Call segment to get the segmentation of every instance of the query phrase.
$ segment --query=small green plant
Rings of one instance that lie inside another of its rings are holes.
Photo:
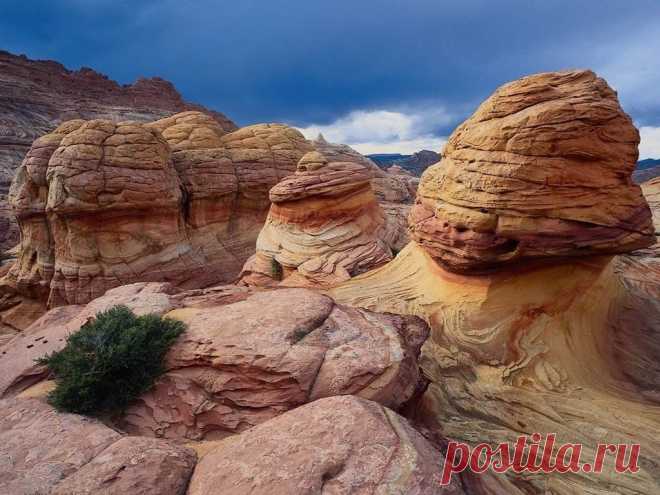
[[[152,386],[155,380],[163,371],[163,359],[168,349],[185,328],[182,322],[154,315],[137,316],[125,306],[117,306],[98,314],[96,318],[82,326],[80,330],[68,336],[66,346],[61,350],[41,358],[38,362],[47,366],[55,376],[56,387],[48,396],[49,403],[59,410],[93,416],[120,411]]]
[[[278,281],[282,280],[283,272],[281,264],[274,258],[271,258],[271,275],[274,280],[278,280]]]

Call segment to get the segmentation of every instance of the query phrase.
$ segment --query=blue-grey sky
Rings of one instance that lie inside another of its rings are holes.
[[[0,48],[32,57],[55,59],[74,69],[87,65],[125,84],[141,76],[160,76],[172,81],[187,99],[224,112],[240,124],[274,121],[288,122],[310,135],[322,130],[329,139],[348,142],[364,152],[397,151],[409,152],[422,147],[439,148],[444,137],[500,84],[533,72],[582,67],[594,69],[617,89],[624,107],[643,131],[642,157],[660,155],[660,0],[157,0],[0,0]]]

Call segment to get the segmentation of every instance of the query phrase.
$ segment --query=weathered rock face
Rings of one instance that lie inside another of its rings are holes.
[[[244,430],[300,405],[326,396],[355,394],[396,409],[410,399],[420,382],[417,360],[421,346],[428,335],[428,326],[419,318],[377,314],[337,305],[330,298],[305,289],[290,289],[253,293],[245,287],[225,286],[210,289],[177,292],[170,285],[161,283],[138,283],[116,288],[84,306],[66,306],[55,308],[0,348],[0,398],[15,397],[48,377],[48,370],[36,362],[38,358],[64,348],[68,334],[76,331],[98,313],[118,305],[125,305],[138,314],[166,314],[187,323],[187,330],[167,354],[165,372],[153,388],[128,409],[117,425],[131,433],[177,439],[216,439]]]
[[[255,294],[243,301],[223,306],[178,309],[167,315],[187,323],[187,330],[169,351],[166,360],[166,371],[153,388],[128,409],[119,425],[129,433],[180,439],[217,439],[252,427],[307,402],[328,396],[353,394],[396,408],[411,397],[419,381],[416,357],[427,334],[426,324],[416,318],[382,315],[335,305],[330,298],[305,289],[283,289]]]
[[[371,160],[346,145],[327,142],[322,135],[312,142],[316,151],[324,155],[329,162],[352,162],[360,165],[372,172],[371,185],[377,200],[385,214],[385,220],[380,237],[389,246],[398,253],[409,241],[407,221],[411,205],[414,201],[419,179],[411,176],[402,170],[396,169],[384,171]]]
[[[64,137],[50,158],[45,176],[46,187],[34,188],[31,174],[23,180],[24,173],[20,172],[10,191],[10,200],[15,206],[22,226],[22,219],[27,218],[25,233],[27,248],[22,247],[18,264],[9,275],[15,274],[17,288],[32,296],[36,290],[47,291],[50,305],[85,303],[101,295],[109,288],[134,280],[136,273],[140,280],[181,280],[183,270],[189,270],[195,265],[184,246],[185,232],[180,221],[180,206],[182,195],[177,174],[171,162],[168,145],[159,134],[140,124],[124,123],[97,120],[84,123]],[[41,205],[35,195],[46,191],[47,195],[43,212],[32,215]],[[32,251],[31,245],[38,245],[36,259]],[[47,244],[47,252],[40,256],[43,244]],[[41,219],[35,227],[32,218]],[[28,171],[29,161],[22,170]]]
[[[62,122],[74,119],[108,119],[116,122],[129,120],[138,121],[149,121],[179,112],[191,110],[201,111],[211,116],[226,133],[236,129],[236,125],[223,115],[184,101],[172,84],[160,78],[140,79],[131,85],[121,85],[90,69],[84,68],[78,71],[70,71],[54,61],[35,61],[0,50],[0,106],[4,110],[0,123],[0,252],[13,247],[19,240],[19,232],[5,198],[14,175],[30,146],[38,137],[50,132]]]
[[[23,296],[48,301],[49,306],[86,303],[113,287],[136,281],[168,281],[185,288],[205,286],[234,279],[254,249],[254,243],[268,210],[268,189],[295,168],[297,161],[311,146],[300,133],[284,125],[268,124],[253,126],[227,134],[215,120],[200,112],[186,112],[149,124],[126,122],[117,124],[103,120],[69,122],[36,141],[19,170],[10,190],[10,200],[19,220],[23,234],[19,258],[3,281]]]
[[[137,495],[160,494],[185,495],[189,480],[196,462],[196,457],[193,450],[162,440],[137,437],[123,437],[104,450],[76,472],[57,484],[52,494],[57,495],[133,494]]]
[[[653,242],[650,213],[639,188],[629,180],[638,156],[639,134],[619,105],[615,92],[591,71],[570,72],[538,74],[504,85],[482,104],[477,111],[452,134],[443,152],[442,162],[426,170],[420,184],[416,203],[410,217],[412,235],[433,257],[452,271],[476,272],[523,259],[619,253],[647,246]]]
[[[304,495],[323,493],[454,494],[464,493],[457,483],[443,488],[438,483],[443,457],[401,417],[376,403],[350,396],[322,399],[296,409],[242,434],[224,440],[213,450],[202,457],[191,480],[188,495],[218,493],[286,495],[294,493]]]
[[[176,114],[147,124],[146,127],[157,129],[168,143],[172,152],[173,151],[209,149],[221,147],[221,139],[227,132],[220,123],[207,114],[195,111],[189,111]]]
[[[125,305],[138,315],[154,313],[162,314],[182,305],[175,296],[172,287],[163,283],[137,283],[116,288],[109,291],[102,297],[96,299],[84,306],[77,305],[63,306],[51,310],[0,348],[0,398],[14,396],[35,383],[45,379],[48,374],[47,368],[39,364],[34,360],[61,349],[66,345],[66,336],[80,329],[82,325],[99,313],[118,305]]]
[[[618,362],[627,378],[635,383],[641,394],[654,401],[660,403],[660,330],[660,241],[660,207],[660,177],[641,184],[642,190],[652,210],[656,235],[656,243],[649,248],[624,255],[616,258],[614,268],[621,280],[625,291],[622,295],[624,301],[610,316],[610,325],[619,349]]]
[[[248,283],[263,283],[262,279],[277,281],[283,279],[285,284],[291,286],[319,285],[330,286],[392,259],[390,247],[382,240],[385,217],[373,193],[370,181],[373,177],[370,170],[355,162],[331,162],[320,152],[311,152],[301,158],[295,175],[286,178],[271,189],[270,198],[273,203],[266,221],[257,241],[257,253],[243,268],[243,280]]]
[[[656,493],[660,487],[657,431],[660,427],[660,401],[658,397],[660,346],[660,281],[655,248],[615,257],[598,253],[621,252],[650,244],[654,238],[646,203],[630,180],[636,149],[636,134],[606,84],[589,72],[536,75],[500,88],[451,138],[441,165],[432,167],[424,175],[410,220],[415,239],[392,262],[330,290],[336,301],[373,310],[423,316],[431,325],[431,335],[422,348],[421,365],[430,385],[414,408],[414,419],[433,432],[470,443],[514,441],[520,433],[557,433],[557,442],[582,443],[583,457],[593,460],[598,442],[641,444],[639,473],[616,474],[612,465],[601,474],[579,473],[507,477],[516,484],[524,483],[524,493]],[[519,247],[507,253],[494,247],[505,232]],[[530,185],[523,187],[520,167],[511,165],[522,159]],[[541,257],[536,263],[513,262]],[[483,485],[475,493],[491,493]],[[489,267],[488,273],[473,273]]]
[[[72,414],[61,414],[41,401],[33,399],[7,399],[0,402],[0,492],[15,495],[52,494],[71,495],[132,493],[138,495],[174,494],[183,495],[196,460],[195,453],[190,449],[161,440],[131,437],[125,437],[96,420]]]

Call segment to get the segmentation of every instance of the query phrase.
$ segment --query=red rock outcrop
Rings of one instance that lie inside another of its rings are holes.
[[[321,399],[278,417],[239,435],[223,440],[212,450],[202,457],[190,483],[188,495],[203,495],[211,493],[225,493],[262,495],[274,495],[334,493],[433,494],[459,494],[464,493],[457,481],[446,487],[439,486],[439,476],[442,464],[442,454],[436,450],[399,415],[373,402],[350,396]]]
[[[167,314],[186,323],[188,329],[168,352],[165,367],[166,371],[153,388],[128,409],[119,425],[129,433],[179,439],[210,440],[224,437],[259,424],[300,405],[323,397],[351,394],[373,400],[395,409],[411,398],[420,380],[416,358],[427,333],[426,325],[418,319],[372,313],[336,305],[330,298],[305,289],[283,289],[253,294],[244,301],[222,306],[177,309]]]
[[[388,261],[391,257],[391,249],[382,239],[384,230],[385,218],[371,187],[372,171],[361,164],[354,162],[329,162],[326,156],[316,151],[304,155],[298,164],[296,174],[286,178],[271,189],[270,196],[272,203],[267,220],[257,240],[257,252],[243,268],[243,280],[247,283],[262,284],[271,280],[290,286],[330,286]]]
[[[140,79],[131,85],[120,85],[87,67],[73,72],[54,61],[38,61],[0,51],[0,105],[3,109],[3,115],[0,121],[0,252],[13,247],[19,240],[18,229],[6,204],[5,197],[16,170],[33,142],[40,136],[50,132],[62,122],[74,119],[106,119],[114,121],[149,121],[176,113],[193,110],[203,112],[211,116],[226,133],[236,130],[236,125],[223,115],[184,101],[172,84],[160,78]]]
[[[117,495],[121,494],[142,495],[182,495],[186,493],[190,476],[196,463],[196,457],[193,450],[166,441],[148,438],[134,437],[123,437],[112,444],[89,462],[55,486],[52,495]]]
[[[639,188],[630,181],[638,156],[639,133],[619,105],[616,93],[590,70],[535,75],[504,85],[482,104],[472,116],[454,131],[444,148],[441,163],[427,169],[422,178],[410,221],[413,238],[437,260],[452,271],[475,272],[527,259],[621,253],[647,246],[654,241],[650,213]]]
[[[132,437],[125,437],[96,420],[72,414],[58,413],[51,407],[36,399],[8,399],[0,401],[0,492],[15,495],[51,494],[72,495],[131,493],[137,495],[184,494],[196,459],[195,453],[190,449],[162,440]]]
[[[652,245],[655,238],[648,204],[630,178],[637,155],[637,132],[619,106],[615,93],[590,71],[534,75],[501,87],[449,140],[442,162],[425,171],[410,220],[414,240],[390,264],[352,279],[329,291],[336,301],[376,311],[420,315],[431,325],[431,335],[422,348],[421,366],[430,383],[417,404],[408,408],[413,418],[429,432],[471,443],[513,442],[522,433],[557,433],[557,442],[581,443],[583,458],[593,460],[598,443],[640,444],[639,473],[616,473],[611,465],[599,475],[586,471],[501,477],[505,493],[657,493],[660,487],[657,431],[660,427],[660,401],[658,397],[660,346],[660,282],[655,247],[620,256],[613,255]],[[475,486],[475,493],[492,493],[490,486]],[[653,187],[646,189],[653,204]]]
[[[117,305],[125,305],[138,315],[154,313],[163,314],[181,305],[173,294],[174,290],[166,283],[137,283],[116,288],[109,291],[102,297],[96,299],[84,306],[77,305],[63,306],[51,310],[0,348],[0,398],[14,396],[35,383],[45,379],[48,375],[48,369],[34,361],[45,355],[62,349],[66,343],[66,336],[80,329],[83,324],[100,312],[105,311]]]
[[[118,425],[133,434],[180,439],[216,439],[241,431],[307,402],[333,395],[358,395],[396,409],[410,399],[421,381],[416,359],[429,331],[427,325],[418,318],[378,314],[337,305],[330,298],[306,289],[290,289],[253,293],[244,287],[226,286],[209,289],[178,292],[170,285],[161,283],[137,283],[116,288],[84,306],[66,306],[55,308],[0,348],[0,398],[13,397],[48,378],[48,370],[36,362],[38,358],[64,348],[68,334],[76,331],[98,313],[118,305],[125,305],[138,314],[163,314],[186,322],[187,330],[169,351],[165,364],[165,373],[153,388],[126,410]]]
[[[262,124],[227,133],[215,120],[200,112],[187,112],[148,124],[129,122],[115,123],[104,120],[67,122],[35,142],[18,171],[10,192],[10,201],[19,220],[23,234],[18,259],[2,282],[23,296],[48,302],[49,307],[64,304],[83,304],[101,295],[110,288],[137,281],[168,281],[182,288],[202,287],[233,280],[254,250],[255,240],[267,214],[269,188],[293,170],[301,156],[312,148],[299,132],[281,124]]]
[[[417,190],[419,179],[408,174],[407,171],[394,168],[384,171],[370,159],[346,145],[327,142],[321,134],[312,143],[316,151],[320,152],[329,162],[351,162],[359,164],[372,173],[371,185],[378,202],[385,214],[385,222],[380,237],[389,246],[398,253],[409,241],[407,218]]]

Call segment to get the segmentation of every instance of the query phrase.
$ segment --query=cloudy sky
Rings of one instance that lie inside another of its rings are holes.
[[[329,140],[349,143],[362,152],[412,152],[423,148],[439,150],[445,136],[500,84],[530,73],[579,67],[592,68],[617,89],[624,108],[631,114],[642,133],[641,157],[660,157],[660,0],[173,0],[0,0],[0,48],[32,57],[56,59],[70,68],[90,66],[125,84],[141,76],[157,75],[172,80],[186,98],[226,113],[239,124],[275,121],[296,125],[311,137],[322,131]]]

